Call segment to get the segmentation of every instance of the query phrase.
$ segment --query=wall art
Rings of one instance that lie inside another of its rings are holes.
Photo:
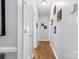
[[[6,29],[5,26],[6,28],[5,23],[5,0],[0,0],[0,36],[5,36],[6,32]]]
[[[60,21],[62,18],[62,10],[61,8],[57,14],[57,21]]]

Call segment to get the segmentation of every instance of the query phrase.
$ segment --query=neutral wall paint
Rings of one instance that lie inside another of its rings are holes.
[[[59,37],[59,43],[62,55],[61,54],[62,58],[63,59],[63,58],[66,59],[79,59],[77,57],[79,56],[77,54],[78,50],[78,46],[77,48],[78,44],[77,46],[78,42],[77,44],[78,40],[78,27],[77,29],[78,25],[76,22],[76,17],[73,16],[75,15],[67,14],[64,16],[64,20],[63,18],[62,21],[60,23],[59,22],[57,26],[59,30],[59,34],[60,32],[58,39]],[[77,16],[77,15],[76,14],[76,16]]]
[[[17,53],[13,52],[11,53],[5,53],[5,59],[17,59],[16,56],[17,58]]]
[[[17,6],[16,8],[17,4],[16,3],[18,2],[15,0],[5,0],[5,5],[6,9],[5,7],[6,15],[6,19],[5,17],[6,21],[6,36],[1,37],[0,35],[0,47],[16,47],[17,43],[17,18],[16,20],[17,14],[16,16],[17,13],[16,11],[17,9],[16,10]]]
[[[36,27],[37,24],[35,23],[38,23],[38,18],[37,18],[33,20],[33,37],[34,35],[33,40],[33,48],[36,48],[37,47],[38,35],[38,27]]]
[[[70,11],[71,13],[73,6],[72,8],[72,4],[68,4],[68,6],[60,7],[58,7],[58,9],[62,8],[63,12],[63,16],[62,20],[56,23],[55,24],[56,28],[57,26],[57,32],[55,35],[53,32],[53,25],[51,28],[51,33],[50,31],[51,37],[51,42],[53,46],[54,44],[54,48],[59,58],[60,59],[79,59],[77,58],[78,56],[77,54],[78,50],[77,51],[78,47],[77,48],[78,44],[77,46],[78,42],[77,44],[78,38],[78,32],[77,34],[78,30],[77,31],[78,27],[77,29],[78,25],[77,21],[78,19],[77,18],[78,16],[76,11],[74,14],[70,14]]]
[[[5,16],[6,14],[5,20],[6,18],[6,36],[1,37],[0,35],[0,47],[17,47],[17,6],[16,8],[17,4],[17,1],[15,0],[5,0],[5,10],[6,12]],[[17,53],[5,53],[5,59],[17,59]]]
[[[39,16],[39,41],[48,41],[49,39],[49,16]],[[44,27],[40,25],[42,24],[40,23],[44,23],[47,27],[47,29],[44,29]]]

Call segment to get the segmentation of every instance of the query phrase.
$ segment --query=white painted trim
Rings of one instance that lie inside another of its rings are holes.
[[[17,48],[15,47],[0,47],[0,53],[11,52],[17,52]]]
[[[23,4],[22,6],[22,0],[17,0],[17,50],[18,48],[17,53],[17,59],[23,59],[23,55],[22,52],[23,54],[22,49],[23,51],[22,46],[22,41],[23,37],[22,33],[23,35],[22,28],[22,8]]]
[[[51,29],[50,25],[50,21],[49,24],[49,42],[50,40],[50,27]]]
[[[50,45],[53,51],[56,58],[57,59],[59,59],[57,53],[56,53],[54,48],[51,43],[50,41]]]
[[[39,35],[39,21],[38,24],[38,42],[40,40]]]

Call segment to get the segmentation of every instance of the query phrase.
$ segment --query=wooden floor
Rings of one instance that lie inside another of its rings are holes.
[[[37,48],[34,49],[34,54],[33,59],[56,59],[54,54],[50,45],[50,42],[48,41],[39,41],[39,43],[37,47]]]

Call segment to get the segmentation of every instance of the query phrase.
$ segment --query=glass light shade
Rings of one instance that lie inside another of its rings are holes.
[[[45,0],[44,0],[40,3],[43,5],[47,5],[47,1]]]

